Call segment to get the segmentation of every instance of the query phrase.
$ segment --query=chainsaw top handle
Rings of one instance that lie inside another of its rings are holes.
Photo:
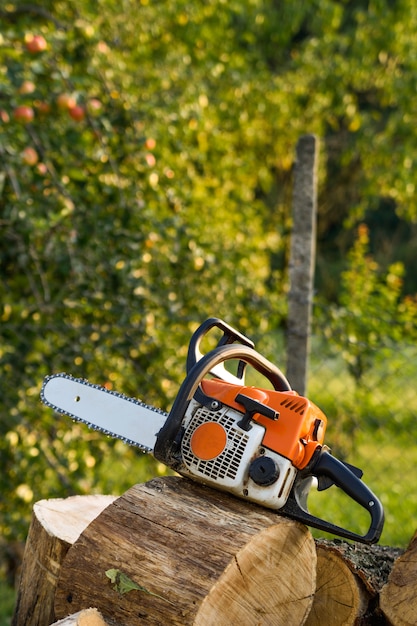
[[[215,327],[221,330],[223,334],[216,346],[228,345],[236,342],[247,347],[254,348],[254,342],[219,318],[212,317],[203,322],[194,333],[190,341],[187,358],[186,367],[187,374],[192,368],[203,356],[200,347],[203,339]],[[235,384],[243,385],[246,366],[247,364],[243,361],[239,361],[236,376],[225,369],[224,363],[220,363],[212,368],[211,373],[222,380]]]
[[[206,354],[192,366],[181,386],[165,423],[158,433],[154,450],[154,456],[175,470],[177,463],[175,456],[177,451],[176,438],[180,433],[183,420],[189,404],[204,377],[210,372],[215,371],[216,366],[230,360],[236,359],[252,366],[270,381],[276,391],[291,391],[289,382],[279,368],[278,368],[249,346],[240,344],[227,344],[218,346]]]

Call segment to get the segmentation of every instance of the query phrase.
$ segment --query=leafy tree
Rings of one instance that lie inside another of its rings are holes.
[[[348,364],[349,371],[357,384],[363,384],[363,379],[372,367],[375,353],[389,343],[395,345],[402,341],[405,334],[410,338],[414,337],[417,330],[414,323],[416,312],[416,301],[410,298],[401,299],[402,278],[405,268],[399,263],[391,265],[385,274],[369,253],[369,230],[364,224],[359,227],[356,240],[348,255],[349,267],[342,275],[340,298],[340,306],[331,309],[333,314],[327,328],[327,336],[332,339],[332,345],[339,348]]]
[[[65,3],[37,6],[11,5],[3,13],[2,56],[9,58],[2,75],[2,118],[3,190],[1,202],[3,236],[1,249],[2,361],[5,388],[2,451],[4,466],[1,510],[5,535],[15,532],[31,500],[44,496],[110,486],[111,473],[100,483],[100,462],[108,445],[101,437],[64,423],[39,406],[38,395],[43,376],[52,371],[68,371],[117,388],[166,408],[182,379],[188,339],[196,324],[213,312],[244,328],[266,328],[265,309],[268,304],[271,322],[280,312],[265,284],[272,278],[267,255],[280,244],[280,236],[266,222],[257,192],[265,173],[255,171],[262,147],[260,138],[237,120],[227,108],[245,107],[248,121],[253,103],[243,82],[243,52],[238,56],[232,82],[216,79],[224,71],[202,39],[202,58],[194,62],[189,55],[195,35],[183,31],[191,17],[177,11],[156,12],[144,3],[139,17],[129,20],[111,2],[103,4],[103,20],[88,12],[88,8]],[[216,15],[212,4],[209,11],[201,5],[192,28],[207,28],[208,19],[215,35],[219,23],[230,30],[228,11]],[[130,472],[120,481],[119,488],[132,483]],[[30,49],[35,37],[42,42],[41,49]],[[114,466],[123,454],[116,445]]]
[[[348,372],[340,372],[335,376],[343,380],[344,393],[330,400],[329,408],[337,426],[333,433],[339,455],[350,454],[360,432],[370,427],[374,432],[382,427],[398,434],[398,425],[413,423],[414,419],[406,405],[395,409],[387,391],[387,400],[380,407],[380,399],[373,386],[375,371],[383,372],[386,379],[382,391],[393,386],[398,396],[398,388],[395,384],[387,385],[387,380],[395,381],[399,373],[398,369],[404,365],[404,359],[399,360],[403,365],[399,365],[396,353],[401,353],[417,339],[416,315],[417,311],[417,301],[415,297],[401,297],[404,268],[401,263],[392,264],[384,272],[370,253],[369,229],[363,223],[358,229],[354,244],[348,255],[348,269],[342,273],[338,304],[329,305],[323,301],[317,302],[315,322],[328,343],[328,353],[344,361]]]

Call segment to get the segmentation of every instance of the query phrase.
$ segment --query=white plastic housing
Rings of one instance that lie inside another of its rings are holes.
[[[279,509],[286,503],[297,473],[297,469],[292,464],[290,460],[261,446],[266,428],[252,421],[250,431],[243,430],[237,423],[242,419],[242,414],[232,408],[224,407],[217,411],[207,408],[192,400],[186,414],[183,425],[185,429],[181,444],[182,459],[184,466],[179,473],[191,477],[201,482],[229,492],[242,498],[255,502],[272,509]],[[227,440],[223,450],[216,458],[209,460],[204,460],[196,456],[191,447],[191,438],[195,430],[205,422],[215,422],[221,425],[227,433]],[[274,460],[279,471],[276,481],[272,485],[264,486],[256,484],[249,476],[249,468],[254,459],[260,456],[269,457]]]

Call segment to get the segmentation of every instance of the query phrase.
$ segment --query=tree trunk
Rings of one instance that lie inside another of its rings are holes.
[[[69,550],[62,567],[55,598],[55,611],[58,618],[91,605],[96,606],[110,624],[181,626],[272,625],[299,626],[303,624],[310,610],[315,587],[316,555],[314,541],[307,527],[249,503],[179,477],[168,477],[133,487],[98,516]]]
[[[390,624],[394,626],[415,626],[417,623],[417,531],[404,554],[398,558],[395,562],[388,580],[387,584],[382,588],[380,596],[380,607]]]
[[[305,542],[305,535],[297,525],[288,523],[280,524],[265,529],[251,539],[232,559],[224,572],[205,598],[193,622],[194,626],[229,626],[233,624],[249,625],[259,624],[275,626],[282,625],[303,624],[311,604],[315,586],[311,570],[313,558],[309,547],[299,554],[300,541]]]
[[[306,622],[306,626],[323,626],[326,622],[334,626],[349,626],[357,624],[357,620],[363,617],[367,609],[369,600],[369,594],[361,580],[351,569],[338,552],[331,549],[318,546],[317,551],[317,588],[311,612]]]
[[[40,501],[34,505],[32,519],[25,548],[15,609],[12,621],[12,626],[47,626],[55,620],[53,606],[58,574],[62,563],[69,548],[88,524],[107,506],[116,499],[112,496],[75,496],[64,499],[53,499]]]

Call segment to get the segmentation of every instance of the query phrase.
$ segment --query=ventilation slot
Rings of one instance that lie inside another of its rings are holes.
[[[236,427],[236,421],[233,416],[229,416],[225,413],[219,416],[219,412],[212,412],[204,407],[200,407],[195,413],[188,426],[181,444],[183,460],[185,464],[191,471],[195,471],[209,478],[216,479],[228,478],[234,480],[239,469],[242,458],[246,448],[249,437],[245,432]],[[225,428],[227,435],[227,443],[225,448],[219,456],[212,460],[207,461],[199,459],[194,455],[191,449],[190,442],[193,433],[197,427],[209,421],[213,421],[219,423]]]
[[[299,414],[303,415],[306,407],[306,403],[304,399],[294,398],[289,398],[282,400],[281,405],[282,406]]]

